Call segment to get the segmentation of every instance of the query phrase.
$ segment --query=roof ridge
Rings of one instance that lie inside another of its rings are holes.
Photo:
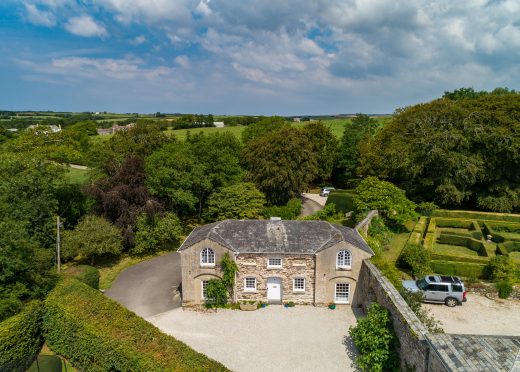
[[[331,234],[330,238],[316,250],[315,249],[315,253],[320,252],[323,248],[324,247],[332,240],[333,236],[333,234]],[[337,229],[333,224],[328,221],[311,221],[314,222],[324,222],[334,229],[337,230]],[[344,238],[342,233],[339,230],[339,232],[343,238]]]
[[[214,232],[217,235],[222,239],[222,241],[226,242],[229,246],[234,252],[238,252],[237,251],[233,246],[232,244],[231,244],[218,233],[215,229],[223,223],[229,221],[236,221],[234,220],[227,219],[225,220],[219,221],[216,225],[211,228],[210,231]],[[238,221],[240,221],[239,219]]]

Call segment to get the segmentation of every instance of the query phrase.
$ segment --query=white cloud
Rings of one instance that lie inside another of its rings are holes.
[[[175,58],[174,61],[176,63],[180,66],[185,68],[189,68],[191,65],[189,58],[186,56],[182,55]]]
[[[96,23],[90,16],[86,15],[82,15],[82,16],[70,18],[65,25],[65,29],[71,33],[79,36],[90,37],[97,36],[102,37],[108,35],[104,25]]]
[[[147,40],[145,36],[143,35],[139,35],[130,41],[131,44],[134,45],[140,45],[146,42]]]
[[[209,6],[209,0],[201,0],[195,9],[197,12],[203,15],[207,16],[211,14],[212,12]]]
[[[40,10],[33,4],[29,4],[27,3],[23,5],[25,5],[26,13],[26,18],[29,22],[34,24],[49,27],[53,27],[56,23],[56,19],[53,13],[48,11]]]

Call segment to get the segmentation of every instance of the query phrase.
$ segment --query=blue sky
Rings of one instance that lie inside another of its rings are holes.
[[[82,0],[1,0],[0,5],[0,109],[75,111],[152,112],[289,115],[349,113],[391,113],[397,108],[439,97],[444,91],[464,87],[489,90],[501,85],[518,90],[520,81],[520,0],[433,1],[385,0]]]

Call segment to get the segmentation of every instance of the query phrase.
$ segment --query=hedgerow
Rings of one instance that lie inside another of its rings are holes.
[[[441,233],[437,241],[442,244],[446,244],[458,246],[464,246],[472,250],[477,252],[481,256],[490,257],[494,256],[495,247],[493,245],[465,236],[458,235],[449,233]]]
[[[476,256],[478,257],[464,256],[458,256],[454,255],[444,254],[435,253],[435,249],[434,248],[431,254],[431,259],[434,260],[443,260],[461,262],[469,262],[473,263],[486,264],[490,261],[488,257],[484,257]]]
[[[486,265],[474,263],[464,262],[447,261],[439,260],[431,260],[430,265],[433,271],[438,274],[444,275],[448,275],[459,276],[469,278],[478,278],[483,277],[483,272],[486,266]]]
[[[27,304],[21,312],[7,319],[0,323],[0,371],[26,371],[37,356],[44,342],[41,328],[43,308],[42,303],[38,301],[34,301]]]
[[[157,328],[92,288],[74,279],[65,279],[58,284],[45,301],[45,311],[43,319],[43,328],[46,341],[52,350],[69,359],[74,366],[80,370],[101,371],[229,371],[226,367],[193,350],[185,344],[163,333]]]
[[[95,289],[99,289],[99,283],[100,275],[99,270],[94,267],[87,265],[81,265],[77,266],[74,266],[68,269],[63,274],[68,277],[74,278],[86,284]]]
[[[433,212],[432,216],[436,217],[457,218],[469,219],[482,220],[489,220],[504,221],[515,222],[520,223],[520,215],[514,214],[493,213],[489,212],[457,211],[459,210],[442,210],[438,209]]]

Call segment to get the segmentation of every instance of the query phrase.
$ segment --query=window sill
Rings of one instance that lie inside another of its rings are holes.
[[[274,270],[279,270],[283,268],[282,266],[268,266],[267,269]]]
[[[336,270],[339,271],[350,271],[353,269],[350,267],[336,267]]]
[[[200,267],[203,268],[215,268],[215,264],[201,264]]]
[[[293,290],[293,294],[304,294],[305,292],[305,290]]]
[[[258,292],[255,288],[255,290],[248,289],[244,289],[243,292],[246,293],[258,293]]]

